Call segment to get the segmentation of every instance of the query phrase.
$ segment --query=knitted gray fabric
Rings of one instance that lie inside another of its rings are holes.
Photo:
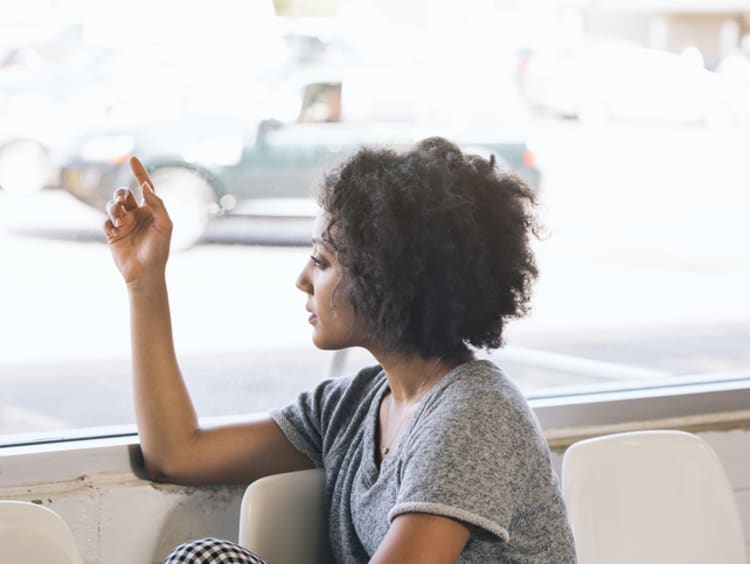
[[[549,452],[533,412],[515,385],[491,361],[471,361],[454,369],[426,394],[394,451],[378,466],[376,444],[379,405],[389,386],[380,367],[365,368],[354,377],[323,381],[314,391],[301,394],[296,402],[270,414],[293,445],[326,471],[326,500],[329,517],[329,534],[335,558],[342,563],[366,563],[376,551],[394,518],[407,512],[422,512],[450,517],[475,526],[458,563],[575,563],[573,541],[558,483],[550,465]]]

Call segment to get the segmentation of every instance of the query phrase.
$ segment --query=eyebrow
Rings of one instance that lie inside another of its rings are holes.
[[[312,239],[312,243],[315,244],[319,244],[323,246],[332,251],[336,250],[335,249],[330,241],[326,240],[327,239],[314,237]]]

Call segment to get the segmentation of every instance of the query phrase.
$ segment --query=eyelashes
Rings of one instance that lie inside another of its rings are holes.
[[[310,259],[315,267],[320,269],[324,269],[328,266],[327,262],[322,259],[319,257],[314,255],[310,255]]]

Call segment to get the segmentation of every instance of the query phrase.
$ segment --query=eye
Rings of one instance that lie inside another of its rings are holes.
[[[315,267],[319,269],[324,269],[328,266],[327,262],[323,259],[317,256],[311,254],[310,259]]]

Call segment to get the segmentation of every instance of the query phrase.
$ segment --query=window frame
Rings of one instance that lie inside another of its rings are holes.
[[[627,388],[590,390],[572,394],[530,394],[528,400],[539,421],[551,450],[561,450],[580,439],[612,432],[660,428],[670,428],[693,432],[713,430],[750,429],[750,370],[738,372],[687,377],[682,379]],[[0,446],[0,487],[11,487],[26,484],[73,480],[82,476],[111,472],[132,473],[139,478],[146,479],[135,424],[115,427],[100,427],[58,432],[56,437],[50,437],[50,433],[27,435],[8,435],[11,440]],[[265,412],[246,415],[202,418],[201,425],[212,426],[250,420],[267,416]]]

